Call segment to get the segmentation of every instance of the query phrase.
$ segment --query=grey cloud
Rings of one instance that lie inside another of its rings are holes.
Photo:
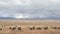
[[[31,16],[32,18],[36,17],[34,18],[45,18],[50,17],[48,18],[53,17],[57,18],[60,17],[60,0],[27,0],[29,1],[25,0],[0,0],[1,4],[0,2],[0,18],[2,16],[3,17],[7,17],[5,16],[10,17],[16,17],[16,15],[22,14],[22,15]],[[27,3],[26,4],[26,2],[27,2]],[[28,14],[29,15],[27,15],[27,14]],[[29,18],[30,18],[30,17],[29,16]]]

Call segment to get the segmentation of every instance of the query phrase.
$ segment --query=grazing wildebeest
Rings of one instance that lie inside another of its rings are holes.
[[[11,31],[12,30],[16,30],[16,26],[14,27],[9,27]]]

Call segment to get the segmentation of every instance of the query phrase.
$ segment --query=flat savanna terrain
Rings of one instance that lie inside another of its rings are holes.
[[[0,20],[0,25],[15,25],[13,26],[18,25],[16,26],[21,25],[35,25],[46,26],[60,26],[60,20]]]
[[[46,26],[60,26],[60,20],[0,20],[0,26],[4,26],[2,25],[7,26],[22,26],[24,28],[26,26],[30,26],[28,25],[33,26],[43,26],[41,27]],[[60,34],[60,30],[27,30],[29,29],[25,30],[24,29],[22,30],[13,30],[5,29],[7,30],[2,31],[4,30],[0,31],[0,34]]]

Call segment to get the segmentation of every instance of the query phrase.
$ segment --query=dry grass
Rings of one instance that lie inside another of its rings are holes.
[[[0,20],[0,25],[15,25],[13,26],[18,25],[37,25],[48,26],[60,26],[60,20]]]
[[[51,26],[60,26],[60,20],[0,20],[0,26],[5,25],[3,26],[7,26],[7,28],[4,30],[0,31],[0,34],[60,34],[60,30],[28,30],[30,29],[25,30],[24,28],[26,28],[26,26],[38,26],[36,27],[40,26],[44,27],[42,26],[48,26],[46,27]],[[14,30],[10,30],[8,27],[10,26],[14,26],[12,27],[17,26],[19,27],[20,25],[22,28],[22,30],[16,30],[18,29]]]

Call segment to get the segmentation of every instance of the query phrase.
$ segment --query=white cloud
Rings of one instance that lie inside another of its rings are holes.
[[[28,16],[18,15],[20,16],[15,16],[15,18],[29,18],[29,16]]]
[[[13,17],[16,18],[31,18],[30,15],[26,14],[17,14]]]
[[[19,6],[17,5],[25,6],[26,4],[26,6],[31,4],[31,0],[4,0],[2,1],[0,0],[0,5],[12,6]]]
[[[8,3],[1,1],[0,0],[0,5],[7,6],[8,4]]]

